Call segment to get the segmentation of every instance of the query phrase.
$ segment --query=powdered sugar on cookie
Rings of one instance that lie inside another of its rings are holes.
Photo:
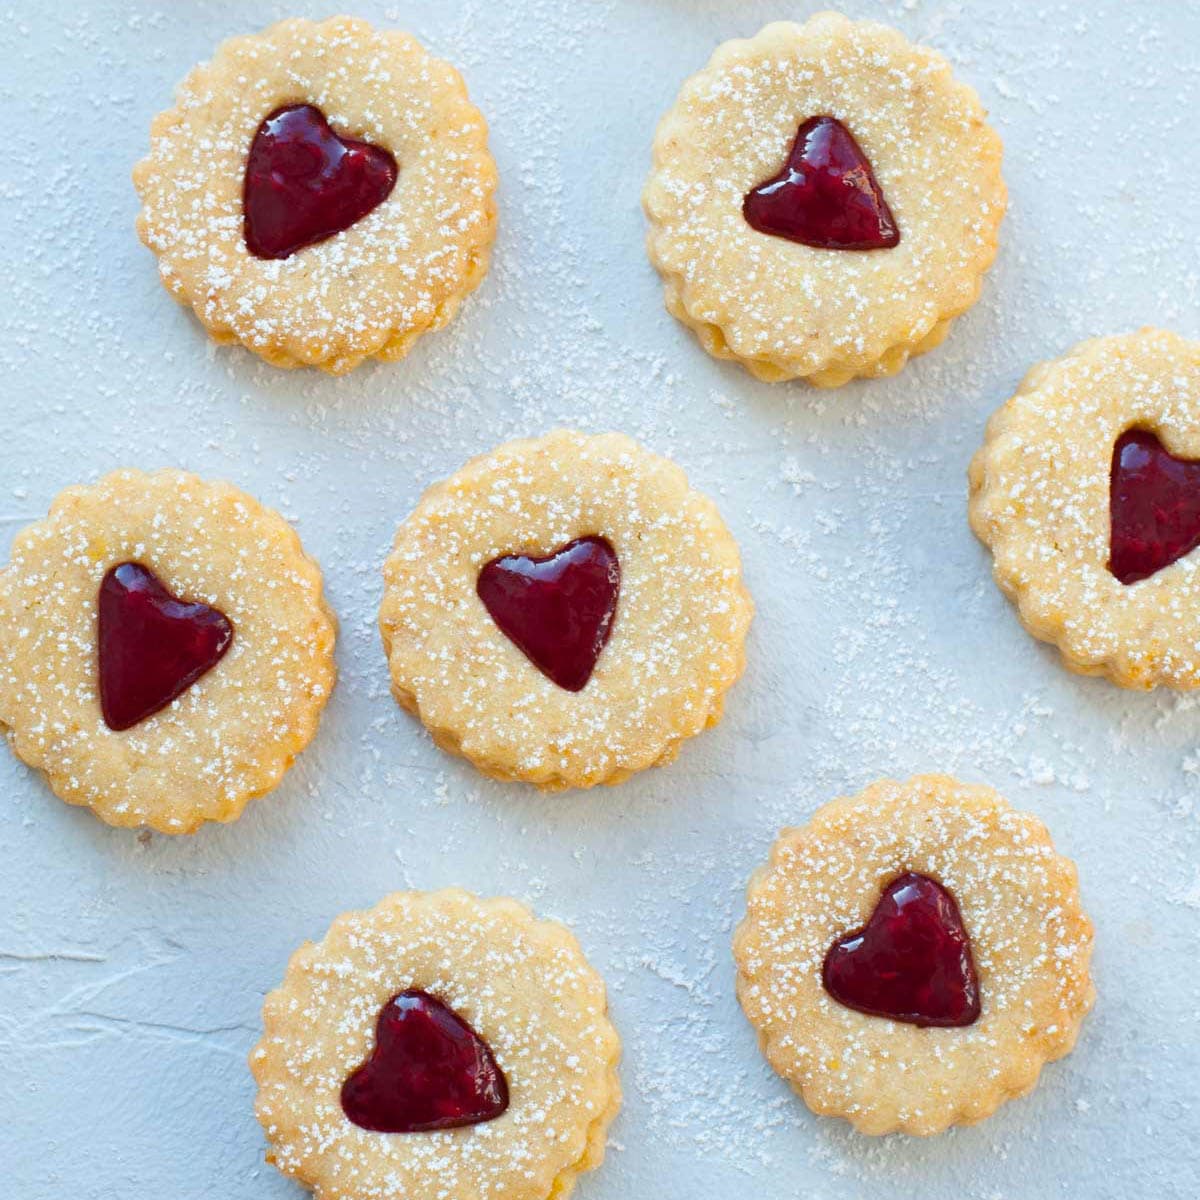
[[[134,181],[143,203],[138,233],[158,257],[162,282],[179,301],[190,305],[217,341],[238,341],[276,366],[314,365],[341,374],[370,355],[399,360],[422,333],[442,327],[485,275],[495,230],[495,166],[486,148],[487,128],[457,72],[402,32],[378,32],[364,21],[339,16],[321,23],[298,19],[281,22],[258,35],[230,40],[182,82],[176,108],[155,118],[149,156],[135,168]],[[281,106],[296,103],[314,104],[341,135],[370,141],[388,151],[400,166],[396,185],[384,202],[343,232],[280,260],[252,256],[243,239],[243,183],[247,153],[263,119]]]
[[[1088,972],[1092,927],[1080,907],[1074,866],[1055,852],[1045,829],[1034,817],[1015,812],[990,788],[965,785],[943,776],[921,776],[904,783],[880,782],[855,797],[836,800],[818,811],[807,828],[783,831],[766,866],[753,876],[747,894],[747,914],[735,937],[739,998],[771,1065],[796,1088],[815,1112],[846,1117],[862,1132],[933,1134],[955,1123],[972,1124],[1033,1087],[1043,1064],[1069,1052],[1094,995]],[[833,941],[866,924],[885,886],[909,870],[933,878],[953,895],[970,938],[983,1008],[977,1021],[961,1028],[923,1028],[857,1012],[834,1001],[822,985],[822,963]]]
[[[502,1196],[509,1200],[559,1200],[571,1193],[577,1175],[602,1162],[607,1128],[621,1104],[616,1069],[621,1044],[606,1014],[605,988],[571,934],[559,924],[537,921],[513,900],[484,901],[452,889],[435,893],[397,893],[368,911],[340,916],[320,943],[304,945],[293,957],[281,987],[266,998],[264,1035],[249,1060],[259,1086],[257,1112],[271,1145],[270,1158],[281,1170],[313,1188],[318,1200],[438,1200],[452,1196]],[[411,988],[424,989],[455,1010],[488,1045],[509,1083],[510,1105],[501,1117],[444,1133],[382,1134],[356,1127],[343,1113],[339,1098],[343,1082],[371,1052],[378,1010],[397,992]]]
[[[673,759],[682,741],[719,720],[725,694],[744,666],[743,642],[753,608],[742,582],[738,550],[711,501],[690,490],[682,470],[618,434],[592,436],[562,430],[537,440],[513,442],[472,461],[450,479],[431,488],[400,529],[387,565],[380,621],[397,700],[418,714],[440,744],[471,759],[482,770],[497,777],[523,779],[551,789],[617,782],[638,770]],[[610,637],[584,690],[568,692],[540,673],[499,629],[475,593],[479,571],[488,561],[507,554],[545,555],[578,538],[598,535],[610,541],[620,563],[620,597]]]
[[[836,386],[854,377],[893,374],[909,359],[941,342],[951,320],[973,304],[994,252],[1007,197],[1000,173],[1001,146],[973,90],[955,80],[945,59],[884,26],[824,13],[802,26],[786,22],[769,25],[753,38],[720,46],[707,67],[688,80],[654,140],[654,165],[644,193],[650,257],[664,277],[667,307],[695,331],[710,354],[735,359],[764,380],[803,378],[817,385]],[[833,115],[847,127],[866,153],[900,228],[900,242],[893,250],[862,252],[815,248],[754,231],[742,215],[745,194],[780,170],[802,122],[821,115]]]
[[[0,722],[19,758],[44,772],[54,792],[69,803],[88,806],[107,823],[124,826],[146,825],[165,833],[191,833],[206,820],[229,821],[238,816],[249,799],[270,790],[312,738],[334,682],[335,621],[323,598],[321,573],[284,520],[229,484],[207,483],[181,471],[112,472],[93,486],[68,489],[56,499],[47,518],[21,532],[14,541],[11,562],[0,576]],[[232,623],[236,634],[225,658],[167,707],[119,733],[105,725],[99,702],[97,668],[97,597],[102,579],[113,565],[127,561],[143,563],[176,595],[217,607]]]
[[[1147,329],[1133,334],[1097,339],[1079,345],[1061,359],[1034,367],[1014,397],[989,420],[985,442],[970,465],[970,522],[975,533],[993,551],[995,580],[1018,607],[1021,620],[1033,635],[1057,645],[1068,667],[1083,674],[1103,674],[1121,686],[1142,689],[1161,685],[1182,689],[1200,687],[1200,577],[1194,552],[1136,583],[1124,584],[1110,572],[1110,485],[1114,444],[1133,428],[1155,432],[1169,451],[1186,458],[1200,459],[1200,347],[1169,332]]]

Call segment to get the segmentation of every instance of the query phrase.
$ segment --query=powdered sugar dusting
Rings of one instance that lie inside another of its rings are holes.
[[[182,73],[230,33],[251,32],[288,13],[275,2],[102,7],[34,5],[1,26],[16,147],[0,171],[0,270],[12,301],[0,311],[5,441],[0,510],[7,535],[40,517],[58,489],[125,463],[183,463],[207,478],[231,478],[295,522],[341,617],[340,680],[317,737],[268,802],[196,838],[135,840],[59,803],[11,755],[0,755],[0,812],[12,894],[0,961],[8,1017],[0,1041],[15,1087],[0,1098],[0,1113],[23,1137],[0,1142],[12,1192],[107,1198],[115,1188],[184,1197],[219,1184],[228,1200],[295,1200],[296,1188],[266,1164],[244,1056],[260,1034],[260,1002],[299,940],[402,885],[521,895],[574,927],[609,985],[628,1094],[604,1167],[580,1182],[581,1199],[627,1200],[650,1187],[671,1200],[710,1196],[857,1200],[899,1190],[931,1200],[1200,1193],[1193,1141],[1200,1075],[1191,961],[1200,917],[1185,903],[1200,857],[1197,697],[1135,693],[1071,674],[1021,628],[965,522],[965,470],[988,415],[1012,393],[1026,368],[1085,337],[1153,322],[1198,337],[1194,220],[1177,184],[1200,170],[1188,121],[1200,98],[1190,6],[846,1],[851,15],[885,20],[941,51],[980,92],[1003,139],[1013,203],[993,277],[944,344],[892,379],[828,392],[764,384],[709,358],[664,310],[638,204],[655,120],[714,46],[780,16],[779,5],[529,0],[517,6],[358,0],[376,28],[403,27],[462,70],[488,122],[503,182],[496,266],[459,318],[397,365],[365,366],[343,379],[271,369],[237,348],[210,348],[194,320],[169,302],[130,227],[137,209],[126,169],[146,152],[146,128]],[[446,755],[393,700],[377,627],[381,560],[423,490],[490,446],[557,427],[622,431],[678,463],[718,507],[738,543],[757,606],[746,670],[718,727],[690,742],[675,764],[607,790],[543,798]],[[1039,814],[1080,869],[1085,906],[1096,921],[1098,1004],[1074,1053],[985,1123],[930,1139],[870,1138],[810,1113],[767,1066],[735,1001],[729,943],[748,879],[780,829],[875,778],[935,769],[996,785],[1017,807]],[[78,130],[81,171],[72,171],[49,127]],[[118,1091],[130,1120],[95,1121]]]
[[[993,260],[997,228],[1005,207],[998,138],[986,127],[976,94],[952,79],[946,60],[884,27],[824,14],[801,26],[782,22],[768,26],[753,39],[721,46],[708,66],[687,82],[655,139],[655,165],[645,191],[652,257],[666,277],[669,308],[698,329],[712,353],[737,356],[766,378],[814,377],[816,382],[837,384],[855,375],[889,373],[944,332],[940,323],[964,310],[978,294],[979,277]],[[753,231],[742,216],[744,195],[777,172],[802,123],[821,114],[837,117],[863,147],[901,229],[900,245],[887,253],[817,250]]]
[[[157,255],[162,282],[179,300],[190,304],[219,341],[235,338],[277,365],[317,364],[341,373],[374,352],[400,358],[418,335],[445,323],[485,273],[494,224],[495,168],[486,150],[486,124],[467,99],[462,80],[449,65],[430,56],[411,38],[397,32],[377,33],[363,21],[337,17],[321,24],[297,20],[283,22],[258,35],[223,43],[211,62],[194,70],[179,88],[178,108],[155,119],[150,153],[134,172],[144,206],[138,225],[143,239]],[[388,199],[344,232],[283,259],[264,260],[251,255],[242,237],[242,187],[247,151],[262,121],[280,106],[298,102],[316,105],[337,132],[379,144],[399,162],[400,176]]]
[[[1043,826],[1010,808],[987,788],[966,788],[945,777],[920,777],[903,784],[884,783],[819,810],[807,828],[781,834],[768,867],[753,878],[747,898],[747,916],[735,939],[741,1003],[763,1039],[765,1053],[817,1111],[842,1115],[867,1132],[936,1132],[957,1120],[975,1121],[1032,1085],[1042,1064],[1070,1050],[1093,994],[1087,971],[1093,932],[1079,905],[1073,866],[1056,856]],[[865,924],[884,887],[908,870],[933,877],[954,895],[969,935],[979,980],[982,1009],[979,1020],[963,1028],[928,1030],[863,1015],[837,1003],[824,991],[820,969],[832,942]]]
[[[333,620],[323,602],[320,573],[281,519],[228,485],[208,484],[176,470],[151,475],[124,469],[89,487],[72,488],[58,498],[48,518],[18,534],[9,566],[0,574],[0,614],[6,634],[0,641],[0,723],[20,757],[44,771],[63,800],[90,806],[108,822],[129,826],[145,824],[169,833],[193,832],[202,821],[235,818],[249,798],[271,788],[312,736],[333,684]],[[96,611],[100,582],[112,565],[137,561],[157,575],[174,595],[213,605],[229,618],[235,631],[231,648],[220,663],[163,710],[127,730],[115,732],[104,724],[98,697]]]
[[[1015,397],[992,417],[984,445],[971,465],[971,521],[978,535],[993,551],[997,581],[1019,604],[1023,620],[1035,635],[1058,644],[1069,664],[1080,671],[1105,673],[1124,686],[1146,688],[1161,684],[1183,688],[1200,687],[1200,563],[1190,554],[1134,585],[1123,584],[1109,571],[1109,488],[1114,443],[1133,428],[1156,431],[1177,454],[1200,457],[1197,419],[1200,414],[1200,346],[1169,333],[1145,330],[1083,343],[1062,359],[1031,370]]]
[[[512,443],[478,459],[429,492],[400,529],[385,571],[386,588],[380,619],[398,699],[421,715],[443,746],[462,752],[488,773],[559,787],[615,782],[644,767],[673,758],[681,741],[719,718],[725,691],[743,670],[743,642],[752,612],[735,545],[711,503],[689,489],[682,471],[617,434],[592,438],[561,430],[540,440]],[[611,635],[584,690],[570,693],[542,675],[503,634],[474,592],[482,565],[508,553],[544,556],[579,538],[599,535],[610,543],[620,564],[621,588]]]
[[[605,988],[569,934],[558,926],[537,922],[512,901],[481,902],[459,891],[396,894],[370,911],[341,916],[322,943],[304,947],[294,956],[282,987],[267,998],[265,1035],[250,1058],[259,1085],[258,1111],[279,1168],[314,1187],[318,1195],[351,1195],[362,1200],[437,1200],[449,1196],[492,1195],[521,1200],[569,1195],[577,1173],[595,1166],[603,1155],[604,1133],[620,1101],[615,1069],[620,1043],[605,1014]],[[342,1083],[369,1055],[378,1011],[393,995],[412,986],[430,992],[462,1016],[491,1049],[509,1084],[510,1105],[502,1117],[466,1128],[411,1136],[382,1135],[354,1126],[340,1109]]]

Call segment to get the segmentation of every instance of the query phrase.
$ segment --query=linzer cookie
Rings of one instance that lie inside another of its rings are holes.
[[[258,1086],[257,1113],[270,1144],[269,1161],[324,1200],[402,1197],[406,1200],[566,1200],[580,1174],[601,1165],[608,1127],[620,1107],[619,1039],[608,1018],[604,984],[564,926],[536,919],[513,899],[480,900],[458,890],[390,895],[370,911],[342,914],[319,944],[307,943],[293,955],[281,986],[265,999],[263,1036],[249,1059]]]
[[[768,25],[753,38],[720,45],[707,66],[687,81],[654,138],[653,165],[644,193],[650,258],[663,276],[667,308],[694,331],[711,355],[736,360],[764,381],[802,378],[818,386],[835,387],[857,376],[887,376],[944,339],[952,320],[976,302],[983,274],[994,259],[1007,194],[1000,174],[1001,144],[972,89],[956,80],[943,57],[882,25],[823,12],[802,25],[784,22]]]
[[[54,791],[70,804],[85,805],[110,824],[190,834],[205,821],[233,821],[250,799],[272,789],[313,736],[334,682],[335,620],[323,598],[321,573],[284,519],[227,483],[208,483],[179,471],[122,470],[90,486],[64,490],[45,519],[17,534],[9,566],[0,573],[0,724],[20,759],[43,772]]]
[[[441,747],[465,756],[486,774],[556,789],[618,782],[640,769],[673,760],[683,741],[720,720],[725,693],[744,669],[743,642],[752,613],[736,545],[711,502],[691,489],[681,469],[618,434],[592,436],[562,430],[534,440],[512,442],[474,460],[428,492],[400,528],[387,564],[380,621],[395,697],[419,716]]]
[[[1089,973],[1093,928],[1081,908],[1074,865],[1056,853],[1042,823],[1009,807],[993,790],[940,776],[918,776],[904,783],[885,781],[820,808],[805,828],[784,830],[748,887],[746,916],[734,936],[738,997],[768,1060],[816,1113],[844,1117],[865,1133],[935,1134],[954,1124],[973,1124],[1036,1085],[1043,1064],[1069,1053],[1095,996]]]
[[[238,341],[276,366],[312,365],[336,373],[347,372],[369,355],[392,361],[402,358],[421,334],[443,327],[485,275],[495,231],[495,167],[487,148],[487,127],[454,67],[430,55],[406,33],[376,30],[362,20],[337,16],[321,23],[288,19],[255,36],[230,39],[182,82],[175,108],[158,116],[151,127],[151,153],[135,168],[134,181],[142,202],[138,233],[158,258],[161,281],[177,300],[190,306],[217,342]]]
[[[992,552],[994,579],[1016,605],[1022,622],[1035,637],[1055,644],[1070,670],[1105,676],[1122,687],[1194,689],[1200,685],[1200,488],[1200,345],[1161,330],[1148,330],[1085,342],[1060,359],[1034,367],[1013,397],[989,420],[984,443],[970,467],[970,520],[974,532]]]

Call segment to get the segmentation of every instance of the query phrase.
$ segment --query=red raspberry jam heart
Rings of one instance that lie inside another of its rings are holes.
[[[107,571],[98,593],[98,667],[101,710],[106,726],[116,731],[127,730],[167,706],[209,670],[226,654],[234,635],[234,625],[222,612],[205,604],[183,602],[172,595],[152,572],[136,562],[124,562]]]
[[[413,1133],[456,1128],[493,1120],[505,1112],[509,1104],[508,1084],[489,1047],[459,1015],[431,994],[411,988],[394,996],[381,1010],[377,1019],[375,1045],[370,1057],[346,1079],[341,1090],[341,1106],[347,1118],[360,1128],[387,1133]]]
[[[782,171],[747,193],[742,207],[745,220],[757,231],[821,249],[864,250],[891,248],[900,242],[900,232],[866,156],[848,129],[833,116],[813,117],[802,124]]]
[[[543,559],[514,554],[495,559],[484,566],[477,579],[477,593],[496,625],[542,673],[563,689],[577,693],[584,688],[610,635],[619,594],[620,568],[614,548],[603,537],[591,536],[573,541]]]
[[[826,955],[823,968],[824,989],[838,1002],[857,1011],[919,1026],[957,1027],[971,1025],[981,1014],[979,990],[969,939],[953,896],[935,880],[910,871],[895,879],[885,891],[866,925],[833,943]]]
[[[1121,583],[1127,585],[1143,580],[1193,551],[1200,543],[1200,461],[1181,459],[1170,454],[1152,432],[1133,428],[1122,435],[1114,445],[1110,482],[1110,556],[1108,569]]]
[[[398,178],[398,165],[390,152],[368,143],[341,138],[331,129],[322,111],[310,104],[294,104],[279,108],[266,117],[255,134],[247,159],[243,188],[244,238],[250,253],[263,259],[282,259],[347,229],[376,208],[391,192]]]

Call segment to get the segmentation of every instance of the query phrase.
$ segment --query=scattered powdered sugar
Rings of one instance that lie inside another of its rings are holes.
[[[653,256],[667,279],[671,308],[700,329],[706,343],[776,376],[811,376],[837,383],[891,356],[898,366],[943,320],[955,316],[975,300],[979,277],[994,257],[996,230],[1005,208],[998,138],[985,126],[975,92],[953,80],[946,60],[878,25],[853,23],[827,13],[802,26],[774,23],[750,40],[723,45],[708,66],[687,82],[655,140],[655,168],[645,190]],[[777,172],[804,120],[830,114],[846,125],[865,151],[901,232],[899,246],[884,253],[817,250],[753,231],[742,215],[744,195]]]
[[[17,535],[9,564],[0,575],[0,609],[6,633],[0,641],[0,725],[23,760],[45,771],[56,791],[69,802],[88,805],[109,822],[130,826],[147,824],[166,832],[191,832],[205,819],[232,819],[250,798],[272,787],[313,734],[333,684],[333,622],[322,598],[320,573],[282,520],[233,488],[170,470],[149,474],[127,470],[109,475],[93,487],[71,489],[58,498],[48,517]],[[230,650],[220,664],[164,709],[120,733],[105,726],[98,698],[97,594],[108,569],[127,560],[147,566],[177,598],[215,605],[235,628]]]
[[[971,523],[993,552],[998,582],[1020,602],[1023,619],[1036,634],[1056,643],[1070,662],[1087,670],[1102,670],[1126,685],[1146,687],[1161,683],[1187,688],[1200,684],[1200,573],[1192,556],[1186,556],[1133,586],[1120,582],[1109,569],[1109,492],[1113,446],[1128,429],[1141,428],[1157,431],[1174,454],[1200,458],[1200,345],[1163,332],[1145,330],[1083,343],[1061,360],[1040,365],[989,425],[985,443],[971,466]]]
[[[381,623],[397,693],[448,746],[459,750],[488,773],[555,786],[584,786],[615,779],[675,756],[680,741],[700,731],[720,712],[724,693],[744,667],[743,641],[753,610],[741,581],[738,551],[710,502],[690,490],[681,470],[617,434],[591,438],[562,430],[538,440],[511,443],[473,462],[429,492],[401,528],[386,567]],[[508,553],[543,557],[579,538],[595,535],[610,542],[620,566],[620,591],[612,631],[585,689],[570,693],[547,678],[504,636],[474,592],[483,564]]]
[[[1196,989],[1178,967],[1193,957],[1198,910],[1175,900],[1194,886],[1199,848],[1196,701],[1161,693],[1138,695],[1069,674],[1021,629],[965,523],[965,470],[988,415],[1013,392],[1025,368],[1089,336],[1155,322],[1196,337],[1195,227],[1178,182],[1200,169],[1186,123],[1200,96],[1188,6],[848,3],[853,15],[886,19],[948,55],[958,76],[979,88],[1006,143],[1005,174],[1013,193],[996,270],[945,344],[892,379],[820,395],[800,385],[771,388],[708,358],[663,310],[638,205],[655,121],[720,40],[754,33],[779,7],[532,0],[515,7],[363,3],[375,26],[407,28],[462,71],[489,124],[502,179],[496,265],[459,318],[397,366],[365,366],[345,379],[275,371],[236,349],[209,347],[188,314],[169,305],[131,228],[138,205],[126,178],[178,76],[222,39],[287,14],[274,5],[121,12],[45,6],[3,26],[15,152],[0,172],[4,450],[0,519],[9,534],[39,517],[59,489],[124,464],[184,463],[207,478],[227,477],[297,522],[341,619],[341,679],[317,739],[273,796],[230,827],[137,845],[60,806],[16,763],[0,762],[6,853],[21,897],[0,950],[83,948],[111,963],[0,963],[13,1025],[0,1038],[13,1077],[39,1081],[0,1110],[27,1134],[9,1164],[12,1190],[90,1196],[129,1164],[142,1189],[183,1196],[213,1184],[240,1200],[295,1191],[265,1166],[243,1056],[257,1036],[260,1000],[298,940],[403,884],[516,894],[569,921],[609,984],[627,1097],[604,1168],[581,1183],[580,1197],[743,1195],[853,1200],[898,1188],[935,1199],[1196,1193]],[[561,426],[624,432],[682,465],[734,532],[757,605],[746,678],[730,693],[722,725],[689,743],[675,764],[610,789],[547,799],[491,780],[438,750],[392,700],[376,620],[390,538],[426,487],[492,446]],[[814,1117],[765,1064],[734,998],[729,943],[747,879],[780,828],[878,777],[934,769],[989,783],[1046,820],[1060,850],[1079,861],[1084,904],[1097,923],[1099,1003],[1074,1054],[1047,1072],[1035,1093],[980,1125],[929,1140],[861,1137],[843,1123]],[[89,170],[71,171],[53,127],[77,129]],[[128,1122],[94,1121],[114,1088],[128,1099]],[[172,951],[113,950],[132,929]],[[99,1153],[63,1156],[64,1136]]]
[[[163,283],[223,341],[234,337],[278,365],[322,364],[338,372],[352,368],[366,355],[386,350],[399,357],[416,336],[445,322],[485,272],[494,226],[495,169],[486,149],[487,130],[455,71],[400,33],[377,33],[364,22],[336,18],[320,24],[297,20],[280,23],[262,36],[230,40],[180,85],[176,109],[155,120],[150,155],[137,166],[134,177],[144,204],[138,227],[158,258]],[[242,189],[247,149],[262,121],[279,107],[298,102],[316,105],[337,132],[382,146],[399,162],[399,176],[390,196],[348,230],[284,259],[257,259],[243,241]]]
[[[282,987],[267,998],[265,1035],[250,1058],[260,1086],[258,1110],[280,1168],[328,1194],[348,1194],[367,1200],[436,1200],[451,1196],[498,1196],[534,1200],[568,1192],[575,1173],[595,1165],[596,1142],[615,1113],[615,1068],[620,1042],[605,1015],[604,986],[564,929],[534,920],[510,901],[482,903],[464,893],[446,891],[430,895],[395,894],[372,910],[341,916],[320,945],[303,947],[292,960]],[[343,1114],[339,1097],[344,1080],[370,1055],[378,1012],[398,991],[414,987],[434,994],[463,1018],[490,1047],[507,1080],[510,1104],[501,1117],[465,1128],[417,1136],[389,1136],[358,1128]]]
[[[965,787],[946,777],[917,777],[905,784],[878,784],[858,796],[820,809],[806,829],[782,835],[768,868],[751,882],[746,919],[736,938],[742,1003],[765,1039],[769,1059],[820,1111],[836,1110],[871,1133],[899,1128],[928,1134],[957,1119],[977,1117],[1030,1086],[1042,1063],[1069,1050],[1093,995],[1087,970],[1093,933],[1079,906],[1073,869],[1056,856],[1041,823],[1012,810],[989,789]],[[865,925],[884,885],[909,870],[935,878],[954,896],[969,934],[983,1008],[978,1020],[966,1027],[932,1031],[864,1016],[838,1004],[823,989],[820,969],[834,940]]]

